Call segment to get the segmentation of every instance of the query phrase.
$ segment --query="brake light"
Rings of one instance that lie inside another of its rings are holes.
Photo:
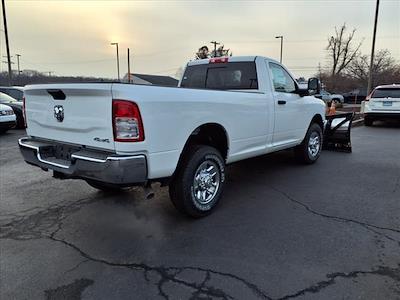
[[[143,126],[139,109],[136,103],[130,101],[122,100],[113,100],[112,105],[113,130],[114,134],[114,140],[121,142],[136,142],[144,140],[144,133]]]
[[[227,63],[229,59],[228,57],[220,57],[216,58],[211,58],[209,61],[210,64],[215,63]]]
[[[27,123],[26,114],[26,110],[25,97],[23,97],[23,115],[24,125],[26,129],[27,127]]]

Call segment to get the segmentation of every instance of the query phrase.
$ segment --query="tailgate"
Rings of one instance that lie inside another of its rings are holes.
[[[44,85],[28,86],[24,91],[27,120],[27,131],[28,135],[56,141],[69,143],[110,150],[114,150],[114,144],[112,122],[112,97],[111,90],[112,84],[70,84]]]
[[[371,109],[374,110],[386,110],[390,111],[393,110],[397,111],[400,110],[400,98],[393,98],[387,97],[389,98],[375,98],[370,100],[372,105],[371,104]]]

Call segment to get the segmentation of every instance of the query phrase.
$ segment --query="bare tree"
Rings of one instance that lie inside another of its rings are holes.
[[[207,46],[203,46],[199,48],[195,55],[195,59],[202,59],[209,58],[210,56],[209,50]]]
[[[230,49],[224,49],[224,45],[222,45],[215,50],[216,51],[213,50],[210,52],[208,47],[207,46],[203,46],[199,48],[197,52],[195,54],[195,59],[203,59],[213,57],[219,57],[228,56],[232,56],[232,51],[231,53]]]
[[[331,76],[335,77],[337,75],[341,74],[346,68],[357,56],[359,52],[362,42],[358,43],[357,46],[354,46],[354,35],[357,29],[353,29],[349,34],[346,34],[347,28],[345,23],[339,29],[335,26],[335,36],[331,36],[328,40],[328,45],[325,50],[328,50],[329,56],[331,60]]]
[[[375,55],[374,63],[372,67],[372,81],[373,85],[379,84],[390,83],[395,83],[400,73],[400,65],[396,61],[391,55],[387,48],[382,50],[378,51]],[[360,81],[363,85],[367,84],[369,74],[370,56],[366,55],[359,55],[350,63],[346,69],[345,73],[349,76],[354,78]]]
[[[212,51],[211,56],[212,57],[219,57],[228,56],[232,56],[232,52],[230,52],[230,49],[224,49],[224,45],[222,45],[215,50],[217,51]]]

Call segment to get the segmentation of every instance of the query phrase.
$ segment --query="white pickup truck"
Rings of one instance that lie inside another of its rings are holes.
[[[32,85],[25,88],[25,109],[28,136],[19,140],[20,149],[27,163],[55,171],[53,177],[85,179],[89,185],[101,190],[116,189],[137,185],[148,186],[153,182],[168,184],[171,200],[178,210],[196,218],[209,214],[217,204],[221,196],[225,179],[225,165],[241,160],[288,148],[294,148],[296,156],[305,163],[314,163],[320,155],[325,121],[325,103],[310,94],[319,92],[319,81],[314,78],[309,80],[308,89],[300,89],[291,73],[274,59],[258,56],[228,57],[190,61],[177,88],[114,83]]]

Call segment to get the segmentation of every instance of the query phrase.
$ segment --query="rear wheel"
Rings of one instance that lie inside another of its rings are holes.
[[[169,192],[171,200],[174,205],[179,211],[192,217],[202,217],[208,215],[216,206],[221,198],[225,177],[225,172],[224,161],[218,150],[212,147],[203,145],[194,145],[189,148],[183,158],[172,181],[169,186]]]
[[[322,144],[323,140],[322,131],[321,127],[318,124],[314,123],[310,125],[310,126],[302,143],[294,149],[296,157],[298,161],[306,164],[310,164],[315,163],[318,159],[320,155],[322,148]]]
[[[364,120],[364,125],[367,126],[371,126],[373,125],[373,121],[375,121],[369,117],[365,117]]]
[[[24,119],[22,113],[20,114],[21,113],[17,113],[16,115],[17,121],[16,119],[17,125],[16,123],[16,128],[21,129],[25,128],[25,124]]]

